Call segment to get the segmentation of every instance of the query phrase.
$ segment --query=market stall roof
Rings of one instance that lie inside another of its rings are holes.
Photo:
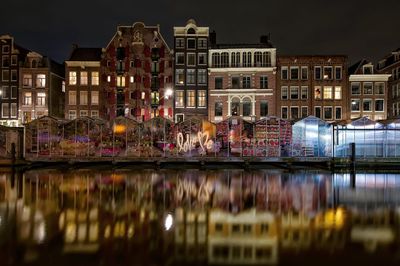
[[[395,117],[395,118],[384,120],[380,120],[376,121],[382,124],[388,126],[386,125],[395,124],[400,124],[400,117]]]
[[[247,120],[242,118],[243,117],[237,116],[231,116],[217,123],[217,125],[228,121],[234,121],[236,120],[241,121],[248,124],[253,124],[253,122]]]
[[[132,118],[123,116],[120,116],[116,117],[113,121],[113,123],[117,123],[118,124],[123,123],[127,122],[125,123],[134,124],[138,124],[140,123],[136,120]]]
[[[31,121],[31,122],[24,124],[27,126],[32,125],[30,124],[35,124],[40,121],[46,120],[50,120],[56,122],[60,124],[64,123],[67,121],[64,119],[59,118],[52,116],[43,116],[38,118],[34,120]]]
[[[343,120],[336,123],[335,124],[337,125],[355,127],[361,127],[363,128],[367,126],[370,127],[382,127],[383,125],[382,123],[372,120],[365,116],[364,117],[347,120]]]
[[[295,120],[292,121],[292,123],[293,125],[298,123],[301,122],[313,121],[317,120],[318,122],[323,124],[326,125],[330,124],[330,123],[324,120],[323,120],[320,118],[313,116],[307,116],[309,117],[302,118]]]
[[[171,119],[162,117],[155,117],[151,119],[144,122],[142,123],[145,124],[152,124],[155,120],[155,122],[164,121],[171,124],[175,124],[174,123]]]

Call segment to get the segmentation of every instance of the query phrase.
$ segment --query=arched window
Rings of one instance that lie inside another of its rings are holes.
[[[220,67],[220,54],[218,53],[213,53],[212,56],[212,67]]]
[[[262,57],[263,65],[261,66],[266,67],[271,67],[271,56],[269,52],[264,52],[263,55],[263,59]]]
[[[221,52],[221,67],[229,67],[229,54],[227,52],[223,52],[222,54]]]
[[[255,52],[254,55],[254,66],[256,67],[260,67],[264,66],[263,57],[261,52]]]
[[[242,58],[243,56],[243,63],[242,61],[243,67],[251,67],[251,52],[244,52]]]
[[[189,28],[187,31],[187,34],[196,34],[195,30],[193,28]]]
[[[242,104],[242,115],[246,117],[247,115],[247,117],[252,115],[252,104],[250,99],[248,98],[244,98]]]
[[[233,100],[232,98],[231,105],[231,116],[240,116],[240,99],[238,98],[234,98]]]
[[[240,67],[240,52],[232,52],[231,57],[231,66],[234,67]]]

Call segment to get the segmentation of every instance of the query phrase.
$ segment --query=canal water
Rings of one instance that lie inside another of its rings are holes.
[[[340,264],[369,265],[400,265],[400,173],[336,173],[316,171],[244,170],[153,170],[98,167],[85,169],[66,169],[47,169],[22,172],[10,169],[0,170],[0,265],[184,265],[336,265]]]

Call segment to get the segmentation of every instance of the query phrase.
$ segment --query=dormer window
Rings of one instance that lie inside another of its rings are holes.
[[[373,67],[370,65],[367,65],[363,66],[363,74],[373,74]]]
[[[31,64],[31,68],[37,68],[37,61],[36,60],[32,60]]]
[[[187,34],[196,34],[195,30],[193,28],[189,28],[187,31]]]

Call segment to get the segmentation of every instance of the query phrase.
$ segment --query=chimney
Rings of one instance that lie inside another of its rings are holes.
[[[261,35],[260,38],[260,43],[263,44],[268,44],[269,42],[269,37],[271,36],[267,35]]]
[[[210,34],[209,39],[211,45],[216,45],[216,33],[214,29]]]

